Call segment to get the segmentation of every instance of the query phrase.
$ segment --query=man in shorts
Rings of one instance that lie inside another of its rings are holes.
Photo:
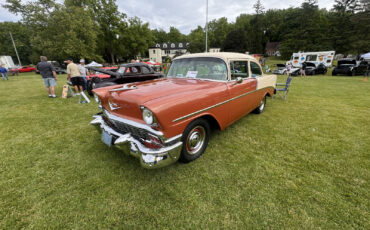
[[[39,72],[43,79],[45,87],[50,98],[56,98],[55,92],[55,88],[57,79],[57,76],[54,68],[51,63],[47,62],[47,57],[43,56],[40,57],[41,62],[38,63],[36,67],[36,70]]]
[[[79,95],[83,90],[82,86],[84,83],[84,81],[81,75],[79,67],[73,62],[72,58],[70,58],[65,61],[65,63],[69,64],[67,66],[67,73],[68,75],[67,80],[71,81],[71,82],[75,89],[76,94]]]
[[[83,86],[83,90],[86,90],[87,88],[87,78],[86,80],[87,75],[90,75],[90,73],[86,68],[85,61],[86,60],[82,59],[81,58],[80,63],[78,66],[80,70],[81,77],[82,77],[84,82]]]
[[[307,75],[306,77],[306,71],[305,73],[307,65],[306,62],[304,62],[302,63],[301,74],[301,78],[303,75],[306,79]]]

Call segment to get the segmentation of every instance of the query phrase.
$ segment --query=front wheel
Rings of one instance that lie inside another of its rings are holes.
[[[196,120],[195,120],[188,125],[185,130],[183,134],[182,139],[183,144],[181,152],[180,161],[186,163],[193,161],[200,157],[204,152],[208,144],[210,131],[210,126],[207,120],[201,118]]]
[[[253,112],[256,114],[261,114],[264,110],[266,105],[267,97],[265,96],[261,101],[259,105]]]

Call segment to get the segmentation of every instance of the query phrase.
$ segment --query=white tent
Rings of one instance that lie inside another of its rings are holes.
[[[89,64],[85,66],[90,67],[103,67],[103,65],[95,62],[96,61],[93,61]]]
[[[366,59],[370,59],[370,52],[365,54],[364,54],[360,57],[362,58],[368,60]]]

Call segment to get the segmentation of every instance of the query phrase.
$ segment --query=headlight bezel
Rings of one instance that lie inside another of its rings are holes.
[[[143,106],[141,106],[142,116],[143,119],[146,124],[152,126],[156,126],[158,125],[157,120],[153,112],[149,109]]]

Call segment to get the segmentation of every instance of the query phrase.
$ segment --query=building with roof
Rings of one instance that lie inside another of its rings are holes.
[[[266,44],[265,53],[269,56],[281,56],[280,53],[279,48],[280,50],[280,42],[267,42]]]
[[[149,59],[152,61],[162,63],[163,58],[168,57],[173,58],[180,55],[188,53],[187,52],[187,48],[189,45],[189,43],[183,42],[181,43],[158,43],[153,47],[149,48]]]

